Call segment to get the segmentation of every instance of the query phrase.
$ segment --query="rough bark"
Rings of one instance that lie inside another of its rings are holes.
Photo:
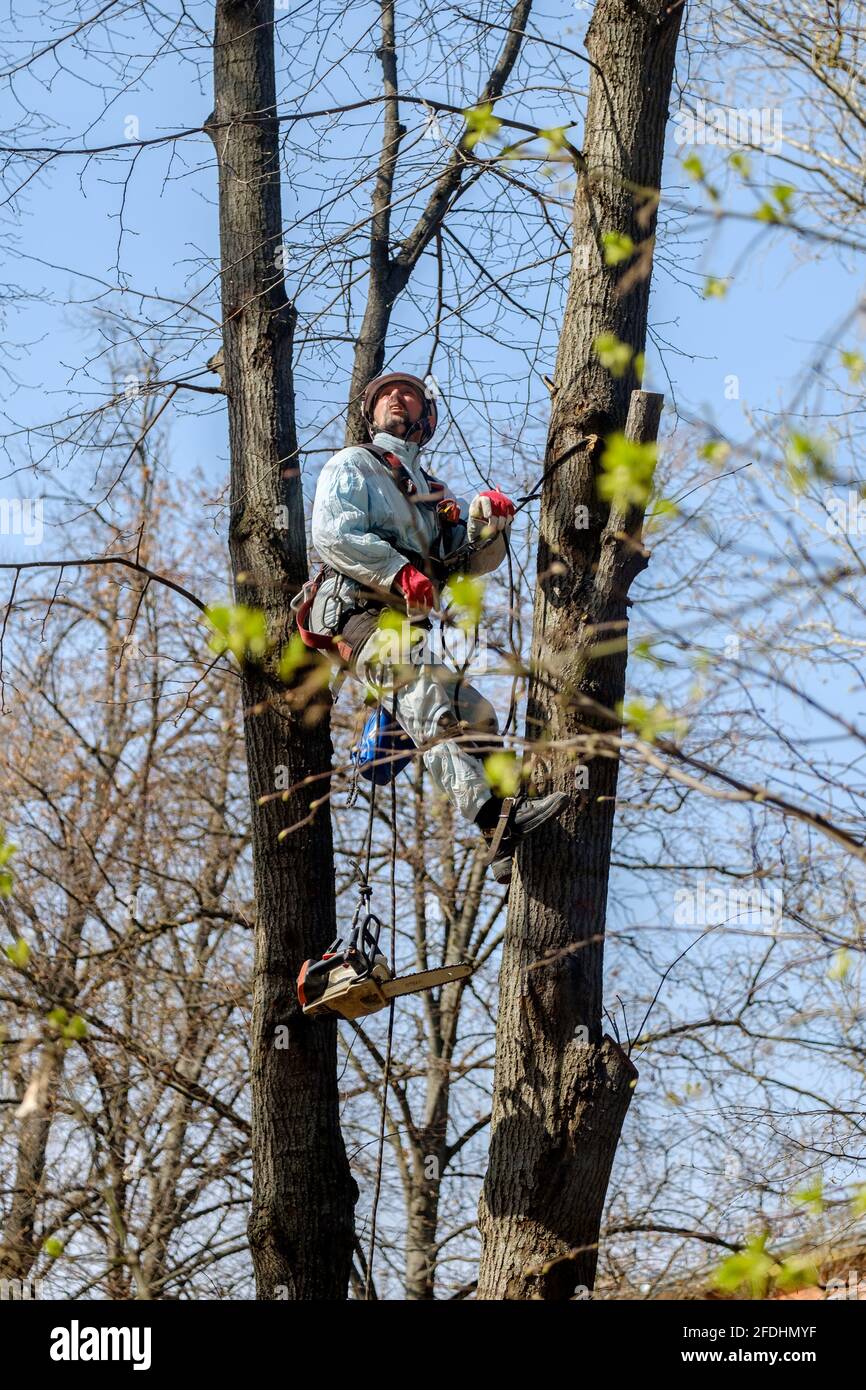
[[[255,979],[252,1027],[252,1121],[253,1199],[248,1231],[260,1299],[333,1300],[346,1297],[353,1245],[353,1206],[356,1195],[339,1126],[335,1021],[305,1022],[296,1003],[294,981],[303,958],[320,955],[336,934],[332,839],[327,809],[279,842],[279,831],[306,820],[312,798],[327,792],[327,781],[260,807],[258,798],[274,791],[276,768],[287,767],[289,787],[329,770],[332,751],[327,719],[310,724],[283,694],[270,665],[246,666],[243,675],[244,722],[250,793],[256,917]],[[290,637],[289,599],[308,575],[301,482],[297,462],[291,356],[295,314],[283,284],[278,125],[276,121],[272,0],[217,0],[214,48],[214,112],[207,125],[218,155],[224,363],[231,457],[230,548],[238,601],[264,610],[276,647]],[[288,1029],[288,1047],[275,1047],[278,1025]]]
[[[619,728],[616,719],[604,716],[624,698],[626,647],[593,658],[592,646],[627,634],[628,586],[647,560],[640,542],[640,509],[622,515],[598,500],[596,477],[603,438],[626,427],[636,377],[630,372],[617,379],[597,361],[593,345],[599,334],[610,334],[642,353],[646,336],[651,241],[642,276],[629,264],[610,269],[604,262],[602,235],[613,230],[641,244],[654,233],[656,200],[650,191],[659,189],[666,120],[681,9],[665,0],[598,0],[586,37],[592,70],[583,153],[587,167],[575,194],[572,268],[555,376],[542,499],[534,616],[527,735],[534,739],[603,738]],[[501,972],[491,1149],[480,1209],[483,1244],[478,1296],[487,1299],[569,1299],[577,1285],[592,1288],[597,1262],[597,1245],[609,1174],[637,1073],[616,1043],[602,1034],[603,943],[618,765],[615,757],[587,757],[589,791],[572,797],[560,821],[521,848],[512,891]],[[635,393],[628,433],[643,440],[655,438],[662,397]],[[559,754],[551,759],[554,786],[575,792],[574,767]]]

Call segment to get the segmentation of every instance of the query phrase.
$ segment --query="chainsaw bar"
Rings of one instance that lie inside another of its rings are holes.
[[[424,990],[465,978],[472,974],[473,966],[464,962],[425,971],[394,979],[380,984],[381,993],[388,999]]]

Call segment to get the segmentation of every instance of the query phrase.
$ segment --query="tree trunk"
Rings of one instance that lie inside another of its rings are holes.
[[[615,710],[625,691],[628,586],[647,560],[640,543],[641,509],[623,514],[599,500],[595,483],[603,437],[627,427],[632,438],[655,439],[662,398],[637,392],[634,372],[616,378],[597,361],[593,342],[608,333],[642,353],[646,337],[651,241],[641,275],[632,274],[641,257],[612,269],[605,265],[602,238],[607,231],[627,235],[636,243],[652,236],[681,6],[662,0],[598,0],[589,28],[586,47],[593,63],[583,152],[587,167],[575,194],[572,269],[557,363],[541,507],[527,734],[531,739],[572,740],[618,732],[618,721],[602,712]],[[577,1285],[592,1288],[597,1262],[597,1244],[610,1170],[636,1077],[635,1069],[616,1043],[602,1034],[603,939],[618,766],[615,756],[587,756],[589,792],[572,798],[560,820],[520,849],[511,897],[501,972],[491,1149],[480,1209],[483,1243],[478,1298],[568,1300]],[[551,759],[555,785],[572,792],[575,768],[561,753]],[[622,638],[617,650],[593,657],[592,646]]]
[[[346,1297],[353,1245],[353,1206],[357,1194],[340,1132],[336,1072],[336,1021],[305,1021],[295,998],[295,979],[303,958],[320,955],[336,934],[331,827],[327,809],[279,843],[279,831],[306,819],[312,798],[328,793],[327,779],[290,797],[259,806],[259,798],[274,791],[277,768],[286,767],[288,787],[329,770],[332,751],[326,717],[312,724],[287,700],[270,661],[243,671],[244,722],[250,793],[256,918],[255,976],[252,1027],[252,1136],[253,1192],[249,1234],[260,1299],[334,1300]],[[272,0],[217,0],[214,48],[214,112],[207,125],[218,155],[224,361],[231,454],[230,548],[238,601],[265,611],[270,638],[278,647],[290,637],[289,599],[308,575],[302,492],[297,459],[291,354],[295,313],[283,286],[279,149],[276,110]],[[288,1046],[276,1046],[278,1025],[286,1025]]]

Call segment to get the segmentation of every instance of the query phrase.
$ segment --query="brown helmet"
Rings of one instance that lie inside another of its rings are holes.
[[[411,374],[402,372],[392,372],[373,379],[365,389],[362,407],[362,417],[372,438],[375,432],[375,428],[372,417],[375,400],[382,390],[397,383],[409,384],[418,390],[423,404],[422,414],[416,425],[412,428],[411,434],[420,429],[419,445],[423,446],[431,439],[438,422],[438,413],[435,399],[424,381]]]

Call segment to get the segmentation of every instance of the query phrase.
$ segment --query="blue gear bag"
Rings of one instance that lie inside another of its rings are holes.
[[[411,760],[416,745],[383,707],[379,707],[370,714],[365,723],[360,742],[352,751],[352,759],[364,779],[377,785],[388,785]],[[409,750],[405,756],[393,756],[403,749]]]

